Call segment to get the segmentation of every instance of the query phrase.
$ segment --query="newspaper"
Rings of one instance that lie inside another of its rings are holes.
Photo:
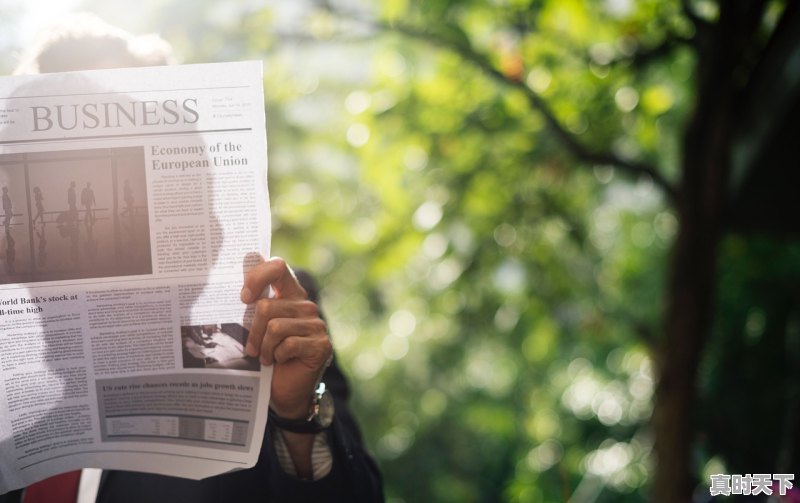
[[[242,352],[253,313],[239,301],[243,271],[268,254],[271,233],[266,174],[266,143],[261,63],[254,62],[90,71],[0,79],[0,186],[2,190],[0,254],[0,494],[61,472],[88,467],[142,471],[197,479],[255,465],[264,436],[272,370]]]

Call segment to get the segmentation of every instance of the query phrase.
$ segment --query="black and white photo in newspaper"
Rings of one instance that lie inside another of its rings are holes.
[[[145,471],[192,478],[200,478],[255,465],[265,429],[272,369],[243,353],[251,315],[239,300],[243,270],[253,265],[255,253],[268,257],[271,232],[266,174],[266,141],[261,64],[254,62],[90,71],[0,78],[0,188],[2,195],[0,251],[0,494],[64,471],[88,467]]]

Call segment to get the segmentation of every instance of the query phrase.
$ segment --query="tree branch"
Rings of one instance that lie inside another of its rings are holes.
[[[470,45],[468,40],[454,41],[433,33],[403,23],[389,22],[366,18],[362,15],[352,12],[345,12],[333,6],[325,0],[317,0],[318,5],[323,9],[341,17],[354,20],[380,31],[393,31],[431,44],[456,53],[499,83],[521,91],[527,99],[531,107],[542,115],[548,127],[564,147],[576,158],[586,163],[594,165],[601,164],[614,166],[631,175],[649,177],[655,185],[662,189],[672,203],[677,200],[677,191],[667,179],[654,167],[646,163],[626,160],[610,152],[595,151],[584,145],[561,124],[545,101],[521,80],[507,76],[493,65],[486,55],[479,53]]]
[[[526,97],[531,107],[541,113],[548,127],[573,156],[587,163],[612,165],[634,176],[647,176],[666,193],[670,200],[675,201],[677,197],[676,189],[652,166],[645,163],[626,160],[609,152],[594,151],[584,145],[560,123],[545,101],[534,91],[522,81],[510,78],[493,66],[486,56],[463,44],[458,44],[431,33],[398,23],[390,24],[373,21],[369,23],[381,29],[392,30],[422,40],[458,53],[461,57],[475,65],[482,71],[498,82],[521,91]]]

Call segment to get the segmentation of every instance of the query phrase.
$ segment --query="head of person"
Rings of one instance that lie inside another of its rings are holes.
[[[149,34],[135,36],[124,30],[108,23],[92,13],[77,13],[63,17],[47,30],[43,31],[39,38],[23,55],[14,73],[23,74],[51,73],[82,70],[165,65],[173,63],[172,48],[166,41],[157,35]]]

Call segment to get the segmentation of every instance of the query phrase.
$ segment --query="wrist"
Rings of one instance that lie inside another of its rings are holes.
[[[270,405],[269,414],[269,420],[282,431],[302,434],[317,433],[326,429],[333,422],[334,408],[333,399],[325,384],[320,382],[309,404],[305,409],[279,409]]]
[[[313,397],[304,404],[286,407],[287,406],[280,406],[273,403],[270,403],[269,407],[271,415],[276,415],[282,418],[290,420],[304,420],[308,418],[312,403]]]

